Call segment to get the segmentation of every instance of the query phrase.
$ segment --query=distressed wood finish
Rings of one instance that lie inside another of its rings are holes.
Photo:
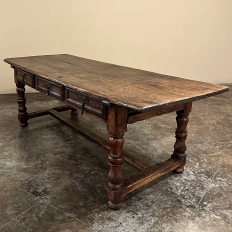
[[[124,183],[123,196],[125,196],[129,193],[142,186],[152,181],[173,170],[179,166],[181,161],[174,159],[171,158],[163,162],[147,168],[140,172],[125,179],[124,178]]]
[[[115,65],[73,56],[69,55],[52,55],[48,56],[40,56],[4,59],[14,68],[15,74],[15,81],[17,88],[18,118],[22,127],[27,126],[29,119],[46,115],[50,115],[76,130],[82,135],[109,151],[108,162],[110,167],[106,189],[109,201],[108,202],[109,207],[113,209],[119,209],[125,196],[136,189],[150,182],[171,171],[178,173],[183,173],[186,160],[186,145],[188,117],[192,106],[192,101],[197,100],[228,91],[227,86],[216,85],[169,76]],[[176,123],[177,121],[176,140],[173,153],[169,159],[153,166],[146,164],[141,160],[123,150],[124,136],[128,124],[165,114],[173,111],[177,112]],[[64,103],[64,106],[32,113],[27,113],[26,100],[24,95],[25,89],[25,84],[42,92]],[[77,108],[82,113],[87,113],[107,123],[107,128],[109,136],[108,141],[102,138],[76,123],[70,118],[65,117],[59,112],[71,110],[71,116],[77,115]],[[124,161],[137,170],[137,173],[127,178],[123,178],[122,166]]]
[[[142,113],[134,112],[134,114],[128,116],[128,124],[131,124],[136,122],[139,121],[152,118],[153,117],[154,117],[165,114],[176,111],[183,109],[184,109],[184,104],[179,104],[181,105],[172,106],[168,108],[165,108],[151,111]]]
[[[34,76],[26,72],[16,69],[15,70],[15,79],[21,82],[22,83],[24,83],[29,86],[33,88],[35,87],[35,83]]]
[[[186,150],[186,146],[185,141],[187,137],[187,126],[189,119],[188,117],[190,112],[191,112],[192,107],[192,103],[191,102],[187,104],[186,104],[184,109],[182,110],[177,111],[177,115],[176,119],[177,123],[177,128],[175,133],[176,137],[176,141],[174,147],[174,151],[171,157],[180,161],[180,166],[174,170],[175,172],[179,174],[183,173],[184,169],[184,165],[186,164],[186,156],[185,152]]]
[[[111,103],[124,106],[142,112],[153,110],[194,101],[224,92],[228,90],[226,86],[217,85],[180,78],[155,73],[126,67],[106,63],[78,57],[65,54],[60,55],[52,55],[5,59],[5,61],[14,67],[25,71],[42,78],[59,83],[85,93],[101,100],[107,100]]]
[[[26,103],[26,99],[24,94],[25,92],[25,84],[17,80],[15,80],[16,84],[17,97],[18,107],[18,118],[21,127],[26,127],[28,124],[28,117]]]
[[[108,176],[108,183],[106,187],[108,199],[109,199],[108,203],[110,208],[114,209],[118,209],[121,207],[123,196],[123,175],[122,171],[123,159],[122,147],[124,142],[123,136],[126,130],[127,126],[127,121],[128,109],[125,107],[115,105],[111,105],[108,110],[108,116],[107,127],[109,135],[109,143],[110,149],[109,153],[108,162],[110,166],[110,170]]]
[[[39,91],[47,94],[47,96],[52,96],[60,100],[64,100],[64,86],[58,83],[48,80],[44,78],[36,77],[35,80],[35,89]]]
[[[82,115],[83,113],[83,111],[91,113],[97,116],[98,117],[104,118],[106,117],[105,113],[105,109],[104,105],[100,99],[94,98],[93,97],[86,94],[83,94],[83,92],[78,91],[68,88],[66,88],[65,93],[65,100],[66,104],[73,105],[71,106],[76,107],[82,110]]]

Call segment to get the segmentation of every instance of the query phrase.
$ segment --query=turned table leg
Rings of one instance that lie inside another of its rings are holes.
[[[20,121],[20,125],[21,127],[25,127],[29,124],[27,123],[28,119],[27,108],[25,104],[26,104],[26,100],[24,95],[25,91],[25,90],[24,86],[26,85],[16,79],[16,83],[17,89],[16,87],[17,94],[18,110],[18,120]]]
[[[123,159],[122,149],[124,141],[123,135],[126,130],[127,124],[127,108],[115,105],[111,105],[108,110],[108,114],[107,127],[109,135],[109,144],[110,148],[108,160],[109,165],[110,169],[108,176],[108,183],[106,187],[108,199],[109,199],[108,204],[110,208],[114,209],[118,209],[122,206],[123,192],[123,175],[122,171]]]
[[[186,162],[186,155],[185,153],[186,149],[186,145],[185,141],[187,137],[187,126],[189,119],[188,117],[190,112],[191,112],[192,103],[187,103],[185,106],[185,108],[183,110],[177,111],[177,115],[176,119],[177,123],[177,128],[175,133],[176,137],[176,141],[174,147],[174,151],[172,155],[172,159],[173,158],[180,160],[181,164],[181,165],[174,170],[174,172],[179,174],[183,173],[184,169],[184,166]]]

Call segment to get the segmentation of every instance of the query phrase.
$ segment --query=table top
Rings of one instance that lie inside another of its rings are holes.
[[[188,102],[201,99],[228,91],[228,87],[225,86],[190,80],[151,72],[122,66],[102,62],[65,54],[51,55],[10,58],[3,60],[15,67],[33,74],[39,76],[46,78],[94,96],[103,100],[107,100],[111,103],[122,105],[135,110],[143,112]]]

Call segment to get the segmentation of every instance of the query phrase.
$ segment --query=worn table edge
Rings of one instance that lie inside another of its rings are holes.
[[[193,97],[180,100],[177,102],[164,102],[160,104],[156,104],[148,106],[143,108],[116,100],[112,100],[105,97],[99,94],[90,92],[92,93],[91,94],[102,100],[107,101],[112,104],[120,105],[131,109],[140,112],[147,112],[164,108],[168,108],[168,107],[195,101],[203,99],[223,93],[229,91],[229,87],[224,85],[219,84],[214,84],[214,85],[222,88],[220,90],[216,90],[210,93],[206,93],[198,96]],[[81,88],[79,87],[75,87],[75,88],[71,85],[67,84],[56,79],[50,78],[40,74],[36,73],[31,70],[16,64],[15,63],[10,61],[9,59],[15,59],[13,58],[5,58],[3,61],[11,65],[12,68],[16,68],[26,72],[31,73],[34,75],[42,77],[46,79],[48,79],[53,80],[53,81],[63,85],[70,88],[75,89],[84,93],[88,95],[89,91]],[[68,54],[55,54],[58,55],[70,55]],[[151,71],[148,71],[139,69],[139,70],[149,72]],[[166,76],[165,74],[160,74],[158,75],[162,75]],[[92,59],[84,58],[85,59],[91,60]],[[17,58],[23,58],[21,57],[14,57]],[[45,56],[47,55],[42,55]],[[102,62],[105,63],[107,62]],[[129,68],[131,67],[126,67]],[[154,73],[156,72],[151,72]],[[203,82],[206,83],[208,82]]]

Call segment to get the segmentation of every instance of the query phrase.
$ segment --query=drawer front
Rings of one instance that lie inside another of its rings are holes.
[[[66,88],[65,99],[66,102],[71,105],[75,107],[77,107],[92,114],[105,119],[106,111],[105,106],[103,105],[101,100],[94,98],[88,95],[78,91],[68,88]]]
[[[61,85],[52,81],[39,77],[36,76],[35,79],[35,87],[38,91],[42,92],[47,93],[48,96],[52,96],[57,98],[61,100],[64,100],[64,87]]]
[[[15,79],[16,79],[21,82],[33,88],[35,87],[35,84],[34,75],[28,73],[18,69],[15,69]]]

